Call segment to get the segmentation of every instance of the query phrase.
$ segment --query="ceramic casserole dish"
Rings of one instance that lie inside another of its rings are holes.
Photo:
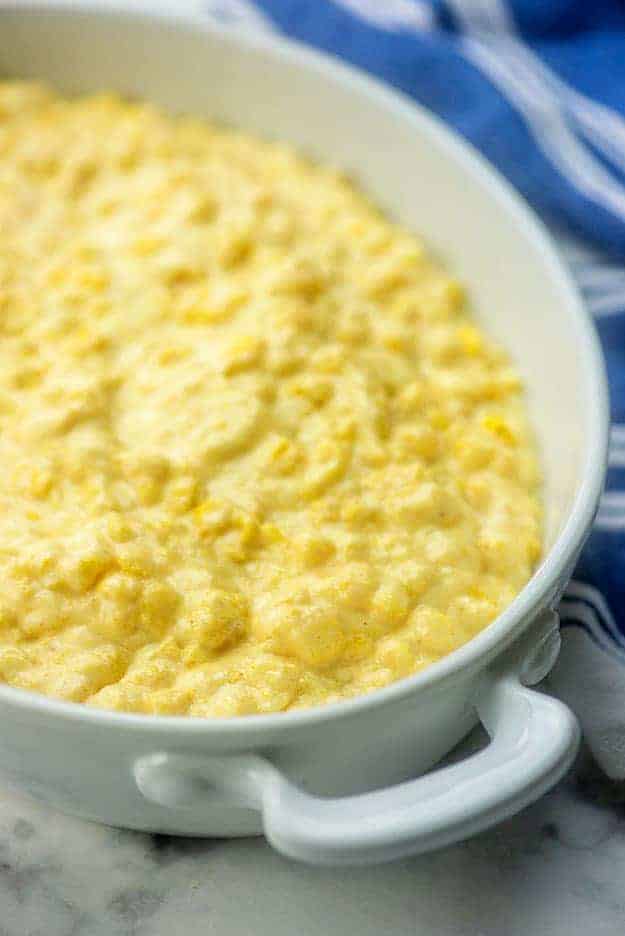
[[[111,713],[0,686],[0,779],[70,813],[111,825],[180,835],[235,836],[263,833],[278,850],[292,857],[324,864],[362,864],[425,851],[461,839],[513,813],[545,792],[569,766],[578,744],[577,721],[561,703],[529,687],[551,668],[559,647],[557,604],[593,520],[605,473],[608,418],[606,384],[597,338],[578,295],[542,227],[508,186],[470,149],[428,114],[367,78],[330,59],[282,41],[219,32],[199,22],[78,4],[0,5],[0,75],[42,80],[69,94],[107,89],[145,98],[169,109],[222,120],[266,137],[290,141],[312,156],[346,168],[389,213],[422,235],[450,269],[468,285],[479,322],[511,352],[527,386],[529,408],[540,443],[545,478],[546,542],[543,561],[524,590],[499,618],[472,641],[419,674],[352,701],[304,711],[223,720]],[[480,720],[492,740],[485,749],[450,766],[431,770]]]

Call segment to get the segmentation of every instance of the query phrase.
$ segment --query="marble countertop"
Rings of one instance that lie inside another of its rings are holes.
[[[0,791],[0,936],[247,936],[403,936],[407,934],[453,936],[621,936],[625,931],[625,784],[614,784],[604,779],[584,752],[573,771],[554,791],[513,819],[468,842],[431,855],[376,868],[338,871],[299,866],[276,855],[261,839],[229,840],[170,838],[111,829],[62,815],[25,797]]]

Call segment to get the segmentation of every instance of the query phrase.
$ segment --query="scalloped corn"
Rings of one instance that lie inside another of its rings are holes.
[[[471,639],[499,614],[528,580],[541,552],[540,476],[518,377],[506,355],[470,321],[461,287],[428,258],[418,238],[386,219],[344,176],[301,159],[292,149],[106,95],[68,101],[35,84],[0,83],[0,671],[0,679],[13,686],[104,708],[146,713],[227,716],[280,711],[350,698],[416,672]]]

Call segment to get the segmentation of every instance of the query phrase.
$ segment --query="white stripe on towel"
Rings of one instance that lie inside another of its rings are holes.
[[[559,230],[554,230],[553,235],[557,242],[561,254],[580,288],[590,312],[597,317],[606,317],[625,312],[625,267],[610,263],[606,263],[602,255],[597,251],[590,249]]]
[[[616,424],[611,427],[609,447],[609,467],[621,468],[625,467],[625,425],[621,424]]]
[[[609,317],[625,312],[625,289],[613,292],[608,292],[603,295],[586,297],[586,304],[591,314],[597,318]]]
[[[599,530],[608,531],[616,531],[625,530],[625,491],[612,491],[607,492],[603,495],[595,521],[595,528]]]
[[[621,220],[625,220],[625,190],[570,129],[558,96],[533,63],[518,54],[517,41],[509,37],[510,24],[500,3],[493,7],[491,0],[447,0],[461,25],[468,35],[460,40],[462,51],[500,90],[522,115],[539,148],[571,185],[587,198],[611,212]]]
[[[435,22],[434,11],[425,0],[380,0],[333,0],[336,4],[344,7],[370,24],[389,31],[427,31],[433,29]]]
[[[625,120],[615,111],[593,100],[571,87],[543,62],[524,42],[516,26],[513,15],[503,0],[452,0],[452,4],[468,32],[479,31],[481,38],[495,40],[504,50],[507,58],[521,68],[526,67],[544,82],[546,86],[559,95],[561,103],[581,133],[589,142],[618,168],[625,171]]]
[[[610,655],[625,662],[625,650],[604,631],[595,609],[580,601],[572,601],[565,598],[560,604],[558,610],[564,627],[569,622],[582,628],[600,648]]]
[[[572,579],[566,589],[564,597],[567,600],[579,600],[584,601],[592,607],[603,627],[617,643],[625,649],[625,637],[619,629],[605,598],[599,590],[590,584]]]
[[[615,446],[625,446],[625,424],[616,423],[612,425],[610,432],[610,442]]]

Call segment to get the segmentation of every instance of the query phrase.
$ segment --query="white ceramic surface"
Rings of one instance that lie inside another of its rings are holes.
[[[564,587],[596,509],[605,470],[607,407],[603,369],[594,331],[544,231],[519,200],[480,159],[428,115],[373,82],[329,60],[295,46],[217,33],[202,25],[120,11],[0,3],[0,73],[48,80],[68,92],[111,89],[146,97],[170,108],[223,119],[267,136],[289,139],[310,153],[352,172],[387,210],[420,233],[469,286],[478,317],[512,352],[524,377],[543,454],[549,551],[529,585],[502,616],[472,642],[421,674],[355,701],[304,712],[220,721],[123,715],[94,711],[0,686],[0,765],[3,778],[69,812],[120,826],[191,835],[240,835],[264,829],[274,844],[289,855],[321,863],[364,863],[430,849],[472,833],[504,817],[540,795],[568,767],[578,741],[575,720],[559,702],[521,687],[545,674],[558,651],[551,610]],[[424,778],[391,786],[426,771],[462,737],[480,717],[494,740],[486,752]]]

